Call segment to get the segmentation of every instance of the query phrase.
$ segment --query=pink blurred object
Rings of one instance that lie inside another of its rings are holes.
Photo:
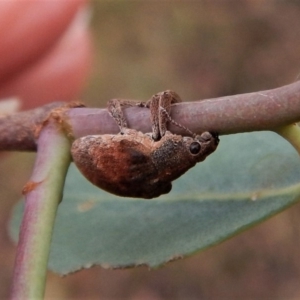
[[[91,68],[92,54],[91,38],[88,29],[88,17],[87,0],[62,0],[58,1],[46,0],[25,0],[21,1],[0,1],[0,98],[17,97],[22,100],[22,110],[41,105],[45,103],[59,100],[65,101],[76,100],[83,88]]]

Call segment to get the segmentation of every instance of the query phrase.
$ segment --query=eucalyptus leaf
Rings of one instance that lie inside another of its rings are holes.
[[[93,186],[83,178],[73,165],[70,169],[66,182],[63,201],[59,207],[50,254],[49,268],[57,273],[64,274],[95,265],[114,268],[134,266],[144,264],[155,267],[175,258],[188,255],[216,244],[270,217],[297,202],[300,197],[300,161],[297,153],[290,144],[274,133],[268,132],[255,132],[222,137],[217,151],[173,183],[173,188],[170,193],[153,200],[122,198],[107,193]],[[18,205],[15,209],[10,227],[12,236],[16,239],[24,205]]]

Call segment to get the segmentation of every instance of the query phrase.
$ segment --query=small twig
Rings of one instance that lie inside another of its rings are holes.
[[[300,120],[300,81],[272,90],[223,97],[195,102],[185,102],[173,105],[171,113],[171,118],[176,122],[196,133],[201,133],[205,131],[217,132],[221,135],[244,132],[267,130],[271,130],[296,122]],[[0,118],[0,150],[11,150],[36,151],[36,138],[34,129],[44,118],[52,105],[56,106],[58,104],[50,104],[32,111]],[[76,138],[91,134],[111,134],[118,133],[119,129],[117,125],[111,117],[106,109],[84,108],[70,108],[62,113],[62,119],[68,124],[71,134]],[[124,115],[127,121],[129,127],[144,132],[151,132],[150,114],[149,109],[138,107],[131,107],[124,110]],[[186,135],[185,130],[170,123],[170,130],[175,133]]]
[[[194,102],[184,102],[172,105],[171,118],[176,122],[196,133],[201,133],[205,131],[217,132],[221,135],[244,132],[270,130],[299,121],[300,119],[300,80],[298,82],[275,89],[271,90],[205,100]],[[105,109],[75,108],[68,111],[69,121],[75,138],[91,134],[102,134],[109,133],[113,134],[119,131],[118,127]],[[128,127],[144,132],[151,132],[150,113],[148,109],[137,107],[130,107],[124,110],[124,115],[128,123]],[[169,128],[171,132],[179,134],[186,135],[185,130],[171,124]]]
[[[61,125],[50,119],[46,126],[42,129],[38,141],[38,145],[39,149],[31,179],[24,187],[23,192],[25,195],[25,209],[21,227],[20,236],[16,255],[11,299],[42,299],[44,294],[48,259],[52,234],[57,207],[61,200],[64,183],[69,164],[71,160],[70,155],[70,142],[61,128]]]

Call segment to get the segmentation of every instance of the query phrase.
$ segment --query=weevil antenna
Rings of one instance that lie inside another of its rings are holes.
[[[191,131],[191,130],[184,126],[180,124],[173,120],[169,114],[166,109],[161,106],[158,108],[162,111],[169,121],[170,122],[176,126],[183,129],[190,134],[195,138],[196,136],[196,134]]]

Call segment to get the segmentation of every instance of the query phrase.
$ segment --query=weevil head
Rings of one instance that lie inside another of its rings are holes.
[[[194,138],[190,137],[183,137],[183,140],[186,148],[189,153],[190,157],[191,157],[197,162],[203,161],[206,157],[215,151],[219,143],[219,138],[217,133],[213,132],[205,132],[200,135],[196,135]]]

